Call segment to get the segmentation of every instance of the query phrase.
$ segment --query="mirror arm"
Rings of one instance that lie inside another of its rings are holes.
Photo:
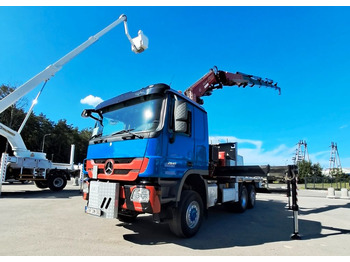
[[[97,111],[93,109],[87,109],[83,111],[81,115],[83,117],[89,117],[97,121],[99,121],[99,123],[103,126],[102,122],[103,116],[101,112],[99,111]],[[92,115],[91,113],[97,113],[99,115],[100,119]]]

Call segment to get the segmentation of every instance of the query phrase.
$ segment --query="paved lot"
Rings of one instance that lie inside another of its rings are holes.
[[[286,209],[287,197],[281,193],[258,193],[256,207],[242,214],[229,213],[221,208],[212,209],[202,225],[200,232],[194,237],[190,239],[180,239],[173,236],[165,224],[153,224],[151,216],[147,215],[140,216],[135,224],[122,223],[117,220],[110,220],[89,216],[84,213],[84,202],[77,186],[68,185],[64,191],[56,193],[36,188],[33,184],[15,184],[9,185],[3,184],[0,200],[0,256],[33,255],[37,256],[46,255],[53,256],[80,255],[99,256],[112,255],[156,256],[163,255],[204,256],[208,255],[227,256],[241,256],[310,255],[314,256],[339,255],[350,256],[350,200],[344,199],[327,199],[327,191],[299,190],[298,195],[300,209],[299,216],[299,225],[301,240],[289,240],[293,230],[293,222],[292,211]]]

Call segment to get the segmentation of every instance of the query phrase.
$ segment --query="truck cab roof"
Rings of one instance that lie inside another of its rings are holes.
[[[165,94],[166,92],[170,92],[178,95],[189,102],[190,103],[196,106],[202,110],[205,111],[203,107],[198,104],[194,102],[186,96],[179,92],[173,89],[171,89],[169,85],[163,83],[159,83],[157,84],[150,85],[148,86],[143,88],[136,91],[132,91],[119,95],[108,100],[104,101],[97,105],[95,110],[99,110],[107,107],[111,105],[117,104],[128,100],[142,96],[144,96],[154,94]]]
[[[168,85],[164,84],[154,84],[156,85],[151,85],[136,91],[131,91],[112,98],[101,103],[96,106],[96,110],[97,110],[119,103],[135,98],[142,96],[154,94],[164,94],[166,90],[169,90],[170,88]]]

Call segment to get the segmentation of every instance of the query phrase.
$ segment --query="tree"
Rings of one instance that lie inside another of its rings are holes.
[[[331,176],[337,178],[335,179],[339,179],[348,178],[348,175],[345,174],[342,170],[343,169],[338,168],[334,168],[330,170],[330,172]]]
[[[53,122],[48,119],[47,119],[45,115],[41,114],[38,116],[32,113],[29,118],[21,134],[28,149],[39,152],[42,150],[42,146],[43,140],[44,135],[52,133],[52,131],[54,127],[54,122]],[[46,142],[47,142],[45,139],[45,149],[47,149],[48,148]]]
[[[318,163],[314,164],[311,167],[312,175],[317,177],[321,177],[323,176],[322,172],[322,168],[320,164]]]
[[[88,145],[88,141],[90,140],[92,132],[91,129],[84,129],[77,133],[76,134],[74,139],[75,147],[75,162],[78,163],[83,163],[83,160],[86,158]]]
[[[0,87],[0,99],[2,99],[15,90],[14,89],[14,88],[7,86],[2,84]]]
[[[312,166],[311,162],[305,160],[301,160],[303,161],[298,162],[298,178],[299,182],[303,183],[304,182],[306,177],[309,177],[312,173],[312,169],[311,164]]]
[[[303,183],[307,177],[322,177],[322,168],[320,164],[318,163],[314,164],[310,161],[303,160],[299,162],[298,165],[299,175],[298,173],[299,182]]]

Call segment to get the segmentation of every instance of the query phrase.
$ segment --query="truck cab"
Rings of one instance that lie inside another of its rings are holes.
[[[127,159],[143,164],[144,172],[118,173],[120,167],[116,168],[115,173],[107,176],[101,173],[98,178],[112,180],[133,181],[138,178],[181,178],[185,170],[192,169],[208,170],[208,140],[207,115],[203,108],[197,105],[165,84],[158,84],[147,87],[135,92],[130,92],[101,103],[93,110],[85,110],[85,115],[96,113],[98,118],[88,147],[87,162],[97,159],[115,159],[118,163],[119,159]]]
[[[161,205],[173,202],[180,198],[178,190],[185,182],[182,178],[194,175],[193,180],[201,180],[200,184],[204,183],[201,175],[208,175],[208,138],[207,115],[204,109],[180,93],[171,89],[167,84],[155,84],[134,92],[129,92],[101,103],[95,109],[85,110],[82,115],[86,117],[90,116],[96,119],[96,123],[89,145],[84,168],[88,176],[90,184],[98,191],[102,183],[108,182],[115,192],[119,208],[114,208],[110,205],[102,211],[101,216],[112,217],[119,216],[125,219],[134,217],[141,212],[156,214],[156,219],[161,219]],[[201,193],[206,200],[205,191],[201,189]],[[94,212],[93,207],[87,212]],[[95,206],[100,207],[98,200]]]

